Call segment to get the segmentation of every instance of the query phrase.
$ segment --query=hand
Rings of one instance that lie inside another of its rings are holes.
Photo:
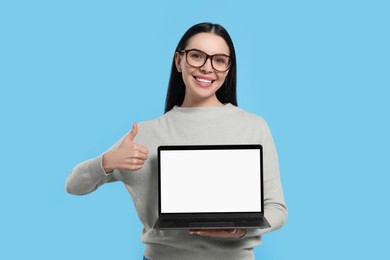
[[[102,164],[104,169],[107,173],[111,172],[115,169],[132,171],[136,171],[142,168],[143,165],[148,156],[148,149],[141,145],[133,143],[138,131],[138,127],[136,123],[133,123],[131,132],[127,134],[119,145],[119,146],[114,149],[109,151],[103,155],[103,159]]]
[[[214,237],[231,238],[240,238],[246,235],[246,230],[244,229],[203,229],[199,230],[195,229],[191,229],[193,230],[189,230],[189,231],[190,234],[194,234],[202,236]]]

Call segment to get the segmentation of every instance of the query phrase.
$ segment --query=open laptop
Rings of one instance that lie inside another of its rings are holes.
[[[264,216],[263,194],[262,145],[208,145],[158,146],[158,174],[159,216],[153,228],[157,229],[218,229],[241,228],[266,228],[271,226]]]

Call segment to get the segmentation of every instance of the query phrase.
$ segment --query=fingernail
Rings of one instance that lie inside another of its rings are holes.
[[[198,235],[202,235],[202,232],[200,231],[195,231],[189,234]]]

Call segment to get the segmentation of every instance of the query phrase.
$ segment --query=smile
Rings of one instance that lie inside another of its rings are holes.
[[[203,78],[195,77],[195,81],[196,80],[199,82],[210,84],[214,81],[212,80],[205,79]]]

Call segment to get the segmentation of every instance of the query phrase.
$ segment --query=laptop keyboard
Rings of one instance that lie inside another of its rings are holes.
[[[208,223],[213,222],[232,222],[236,223],[243,222],[255,222],[262,221],[262,217],[243,217],[241,218],[176,218],[162,219],[163,224],[164,223],[200,223],[204,222]]]

